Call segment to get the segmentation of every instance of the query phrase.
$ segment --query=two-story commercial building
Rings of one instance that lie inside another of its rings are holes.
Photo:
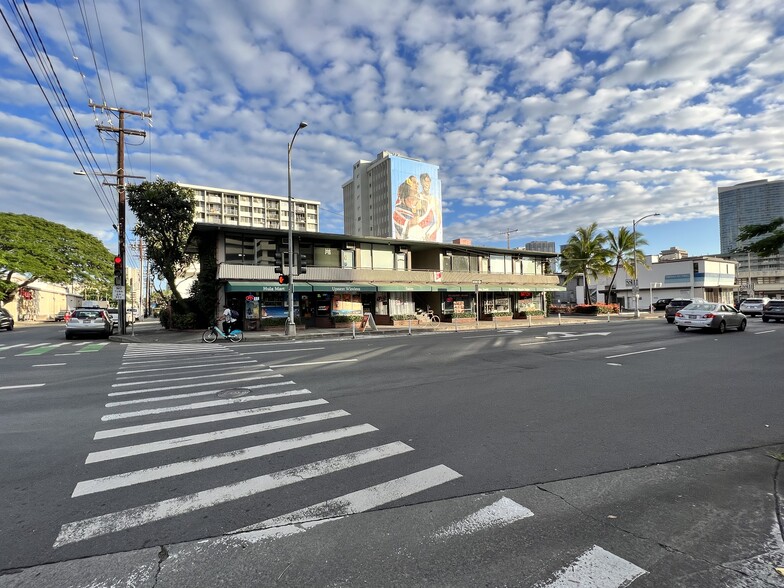
[[[557,276],[549,272],[555,253],[492,248],[458,244],[294,231],[295,268],[302,259],[306,273],[293,276],[295,317],[306,326],[331,327],[338,315],[372,313],[377,324],[385,324],[397,316],[414,315],[417,309],[431,309],[444,321],[477,312],[479,321],[499,316],[523,316],[526,310],[546,311],[545,293],[564,291]],[[215,278],[220,286],[220,303],[227,303],[241,312],[247,329],[263,327],[265,318],[285,317],[288,313],[287,284],[279,284],[275,265],[277,252],[287,252],[287,230],[198,223],[193,228],[190,248],[203,256],[213,256],[217,265]],[[289,261],[284,258],[284,273]]]

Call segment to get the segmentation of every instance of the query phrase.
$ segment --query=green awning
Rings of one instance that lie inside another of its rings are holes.
[[[429,292],[433,290],[435,286],[431,287],[430,284],[395,283],[394,283],[374,283],[375,286],[379,292]]]
[[[276,282],[250,282],[230,281],[225,284],[225,292],[274,292],[283,293],[288,292],[288,284],[280,284]],[[294,280],[294,292],[312,292],[313,290],[311,286],[308,282],[298,281]]]
[[[313,292],[370,292],[375,293],[377,290],[376,285],[365,283],[321,282],[310,282]]]

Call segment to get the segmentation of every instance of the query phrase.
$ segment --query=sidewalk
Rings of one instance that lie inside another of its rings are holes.
[[[522,330],[535,327],[546,327],[589,324],[604,325],[615,322],[635,320],[632,311],[619,314],[596,316],[581,316],[571,315],[553,316],[532,320],[479,321],[459,324],[441,323],[437,326],[412,320],[408,327],[378,325],[376,332],[367,327],[363,333],[357,324],[355,329],[346,327],[338,328],[304,328],[298,325],[296,336],[292,337],[285,335],[282,329],[266,331],[243,331],[244,341],[256,341],[352,337],[364,337],[382,335],[400,335],[427,333],[468,332],[479,330]],[[116,342],[135,343],[191,343],[200,342],[203,329],[185,330],[166,330],[154,319],[149,319],[138,326],[128,326],[126,335],[112,335],[109,339]],[[663,320],[663,313],[646,313],[641,313],[640,320]]]

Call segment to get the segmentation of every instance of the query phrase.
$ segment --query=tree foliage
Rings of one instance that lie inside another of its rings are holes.
[[[176,279],[183,275],[186,268],[193,263],[194,257],[185,251],[194,220],[195,201],[192,190],[181,187],[177,183],[163,180],[159,178],[153,182],[145,182],[127,187],[128,202],[138,221],[134,229],[135,234],[144,239],[148,258],[153,271],[167,282],[173,296],[179,303],[183,298],[176,289]]]
[[[623,268],[627,275],[637,280],[635,268],[635,248],[636,252],[637,264],[646,267],[650,267],[645,260],[645,256],[639,247],[649,244],[639,231],[630,231],[627,227],[621,226],[616,233],[609,229],[604,236],[609,263],[613,266],[612,278],[605,292],[605,303],[610,303],[609,299],[619,269]],[[635,235],[636,237],[636,248],[635,245]]]
[[[110,286],[113,268],[112,255],[99,239],[82,231],[73,229],[35,216],[0,212],[0,300],[7,303],[13,300],[18,290],[38,279],[56,284],[78,284],[95,288],[106,288]],[[22,278],[21,284],[11,280],[14,275]]]
[[[741,227],[736,241],[741,242],[758,239],[739,248],[738,251],[748,251],[756,254],[761,257],[767,257],[778,254],[784,247],[784,217],[779,217],[766,224],[758,224],[748,225]]]
[[[612,273],[612,267],[608,259],[609,255],[605,245],[607,239],[606,235],[598,233],[598,224],[593,222],[590,226],[578,228],[575,233],[568,240],[562,251],[561,267],[567,274],[567,281],[580,274],[584,274],[584,303],[590,303],[589,278],[597,279],[599,275],[608,275]]]

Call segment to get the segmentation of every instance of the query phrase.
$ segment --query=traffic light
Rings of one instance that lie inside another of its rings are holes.
[[[274,271],[279,274],[283,273],[283,251],[276,251],[274,255],[275,264]],[[280,282],[280,277],[278,282],[282,283],[284,282]]]
[[[288,284],[289,282],[289,276],[281,274],[278,277],[278,283],[281,284]]]
[[[114,257],[114,285],[119,286],[125,285],[123,283],[123,258],[119,255]]]
[[[298,257],[298,275],[307,273],[306,272],[307,266],[307,256],[304,254],[300,254]]]

